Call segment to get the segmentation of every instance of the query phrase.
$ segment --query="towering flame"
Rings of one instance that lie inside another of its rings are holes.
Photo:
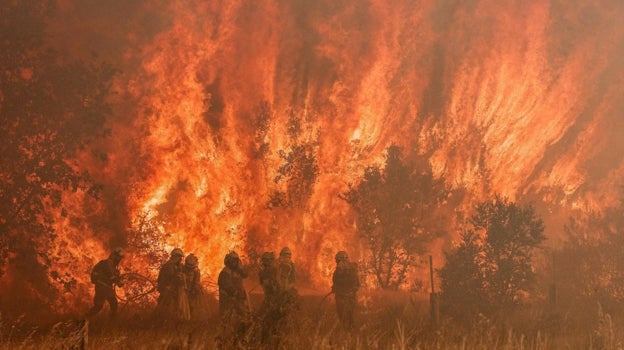
[[[105,185],[104,200],[98,210],[110,221],[106,229],[117,243],[144,238],[138,224],[148,222],[160,235],[162,250],[178,246],[197,255],[208,280],[215,280],[225,254],[232,249],[245,253],[290,247],[301,270],[313,286],[327,286],[334,252],[344,248],[356,256],[362,252],[356,239],[353,213],[338,195],[361,178],[364,167],[382,163],[387,147],[396,143],[409,153],[428,154],[436,175],[444,178],[451,187],[468,189],[472,201],[498,192],[514,199],[529,195],[566,208],[598,208],[615,200],[624,171],[624,128],[622,91],[624,74],[624,2],[613,0],[436,1],[432,0],[310,1],[224,1],[186,0],[131,2],[115,0],[104,12],[92,2],[59,0],[60,13],[51,31],[66,39],[57,44],[72,55],[92,51],[121,68],[115,84],[115,113],[109,123],[113,135],[97,146],[109,156],[105,162],[85,154],[78,161]],[[78,228],[59,218],[58,231],[77,248],[102,256],[110,240],[73,237]],[[90,260],[80,268],[65,267],[73,275],[84,275]],[[74,214],[92,217],[77,205]],[[275,205],[270,204],[277,194],[286,199]],[[79,231],[94,230],[85,224]]]

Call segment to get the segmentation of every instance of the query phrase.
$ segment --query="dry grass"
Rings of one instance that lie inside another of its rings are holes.
[[[426,300],[419,302],[410,301],[403,293],[368,297],[365,307],[359,308],[357,329],[351,333],[345,332],[339,325],[335,315],[331,298],[321,303],[320,297],[307,297],[302,299],[302,308],[284,330],[276,349],[346,349],[350,350],[369,349],[455,349],[459,350],[478,349],[526,349],[536,350],[567,349],[595,349],[614,350],[623,348],[624,332],[611,315],[597,305],[593,317],[587,317],[584,323],[577,320],[571,322],[564,317],[548,320],[541,320],[537,313],[528,312],[517,315],[517,319],[504,325],[482,318],[469,325],[461,327],[445,319],[438,329],[433,329],[428,322]],[[11,349],[216,349],[219,332],[219,324],[214,312],[206,314],[204,319],[187,324],[156,326],[150,322],[150,312],[125,310],[113,324],[103,315],[87,325],[77,321],[59,322],[50,327],[30,328],[25,326],[24,318],[0,324],[0,350]],[[258,340],[260,322],[252,321],[240,349],[263,349]]]

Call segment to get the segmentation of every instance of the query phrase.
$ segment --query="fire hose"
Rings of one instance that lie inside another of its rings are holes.
[[[116,291],[117,298],[121,301],[127,303],[131,303],[156,291],[157,289],[157,284],[153,281],[147,277],[140,274],[131,272],[120,275],[120,279],[123,283],[124,287],[119,286],[120,288],[124,288],[124,293],[125,297],[120,297]],[[128,291],[129,287],[125,286],[133,279],[140,284],[141,284],[146,288],[140,288],[136,294],[129,295]]]
[[[321,300],[319,303],[318,309],[320,309],[323,305],[323,304],[328,297],[333,294],[334,294],[334,291],[331,291],[325,295]]]
[[[156,283],[147,277],[140,274],[131,272],[123,274],[119,277],[119,282],[112,285],[109,285],[101,281],[95,282],[99,285],[108,288],[112,288],[117,299],[125,303],[131,303],[156,291],[157,290]],[[124,290],[122,294],[119,293],[118,289]]]

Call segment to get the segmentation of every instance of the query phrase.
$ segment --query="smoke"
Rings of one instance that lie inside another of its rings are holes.
[[[454,188],[468,190],[471,202],[499,192],[514,199],[535,198],[565,209],[598,208],[615,202],[624,172],[624,151],[621,90],[624,74],[624,4],[617,0],[529,1],[268,1],[109,1],[59,0],[59,14],[50,23],[50,40],[71,59],[109,61],[119,69],[113,97],[114,114],[109,122],[111,136],[83,154],[79,164],[104,185],[101,213],[113,238],[101,245],[126,244],[139,216],[148,219],[161,231],[164,250],[177,246],[197,255],[208,279],[216,278],[224,254],[233,249],[246,253],[290,246],[302,272],[314,285],[328,285],[334,251],[347,248],[356,256],[362,252],[356,240],[353,215],[338,195],[361,177],[364,167],[382,162],[385,149],[394,143],[414,154],[427,154],[436,173]],[[271,207],[270,198],[289,198]]]

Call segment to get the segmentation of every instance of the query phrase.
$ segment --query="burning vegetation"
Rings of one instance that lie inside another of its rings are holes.
[[[256,277],[263,253],[289,246],[297,269],[297,286],[310,305],[331,288],[335,254],[345,250],[357,265],[361,284],[359,330],[373,329],[390,315],[377,313],[379,294],[392,292],[412,307],[431,290],[432,309],[441,308],[435,327],[452,324],[470,335],[476,319],[511,326],[537,320],[542,330],[581,329],[596,320],[603,335],[612,315],[621,316],[624,293],[624,137],[624,101],[621,96],[624,79],[624,5],[619,0],[441,1],[241,1],[151,0],[145,1],[5,0],[0,5],[0,307],[3,319],[49,320],[85,314],[94,292],[88,275],[94,265],[119,246],[127,253],[121,267],[127,288],[117,295],[137,312],[154,308],[157,273],[174,247],[197,256],[203,290],[214,294],[225,255],[235,250]],[[410,346],[444,331],[430,332],[413,316],[424,313],[413,310],[414,315],[398,314],[400,335],[409,327],[422,329],[403,340]],[[322,344],[333,330],[320,327],[314,339]],[[379,335],[376,345],[396,344]],[[429,274],[428,257],[432,255],[436,270]],[[303,322],[313,328],[322,317]]]

